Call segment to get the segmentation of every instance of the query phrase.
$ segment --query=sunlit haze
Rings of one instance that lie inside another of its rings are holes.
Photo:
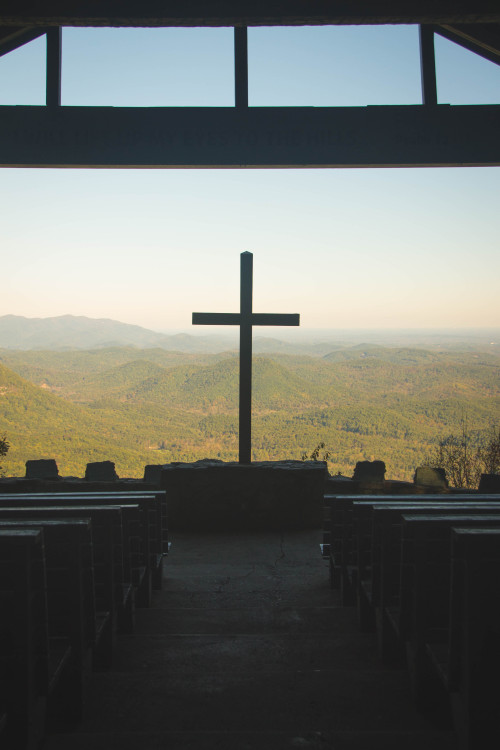
[[[254,309],[258,312],[300,313],[303,328],[411,328],[492,327],[500,325],[500,307],[498,303],[500,168],[435,169],[211,170],[0,170],[0,214],[2,225],[2,288],[0,314],[46,317],[67,314],[110,318],[159,330],[191,330],[191,311],[235,312],[239,305],[239,252],[254,252]],[[249,105],[358,106],[372,104],[418,104],[421,100],[417,27],[340,28],[249,29]],[[63,104],[126,106],[233,106],[232,29],[65,29],[63,33]],[[438,37],[436,45],[439,102],[453,104],[500,103],[500,68]],[[45,41],[43,37],[0,59],[0,104],[44,104]]]

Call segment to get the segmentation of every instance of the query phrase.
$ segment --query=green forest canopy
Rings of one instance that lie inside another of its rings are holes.
[[[119,476],[142,477],[145,464],[195,460],[207,457],[234,460],[237,456],[238,359],[234,352],[218,354],[191,354],[157,349],[112,348],[81,351],[38,351],[0,350],[0,433],[6,435],[11,447],[3,467],[8,476],[23,476],[27,459],[55,457],[62,475],[83,476],[87,461],[114,460]],[[484,430],[500,420],[499,356],[478,350],[460,352],[358,345],[316,357],[272,353],[254,358],[253,397],[253,458],[263,460],[299,458],[322,441],[330,452],[329,471],[351,475],[356,461],[379,459],[385,461],[389,478],[408,480],[439,438],[458,429],[465,412],[472,431]]]

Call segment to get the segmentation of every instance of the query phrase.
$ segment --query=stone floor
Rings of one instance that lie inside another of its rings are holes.
[[[414,710],[406,670],[385,668],[378,658],[374,634],[360,634],[353,609],[339,607],[338,594],[329,588],[327,568],[319,553],[320,531],[301,532],[222,535],[173,534],[171,552],[164,568],[164,590],[156,593],[152,609],[138,610],[135,635],[119,637],[115,665],[110,672],[95,673],[85,721],[76,733],[53,735],[46,743],[47,750],[290,750],[295,749],[334,750],[456,750],[453,733],[433,725]]]

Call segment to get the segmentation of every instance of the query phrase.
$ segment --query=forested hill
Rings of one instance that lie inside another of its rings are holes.
[[[117,347],[74,351],[36,351],[0,350],[0,436],[5,433],[12,447],[2,464],[8,475],[24,474],[24,463],[28,458],[56,457],[62,474],[82,475],[88,461],[112,459],[120,476],[141,476],[145,464],[210,457],[233,459],[237,454],[238,360],[233,351],[219,354],[192,354],[164,350]],[[500,357],[483,351],[449,352],[362,345],[340,349],[320,358],[279,353],[254,358],[253,397],[253,446],[255,459],[299,458],[322,441],[331,453],[330,471],[350,474],[357,460],[378,458],[385,461],[391,478],[410,478],[434,440],[457,429],[465,412],[471,429],[483,429],[500,420]]]
[[[221,412],[238,410],[238,389],[239,363],[237,357],[230,357],[209,365],[185,365],[165,368],[146,361],[134,361],[93,376],[73,390],[72,400],[87,402],[112,398],[120,402],[166,404],[170,406],[191,411]],[[256,412],[282,409],[303,408],[326,403],[325,395],[319,386],[306,380],[281,364],[265,358],[253,358],[253,378],[254,388],[253,407]]]

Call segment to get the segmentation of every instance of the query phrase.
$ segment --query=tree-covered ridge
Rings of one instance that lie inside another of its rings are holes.
[[[146,361],[164,367],[171,367],[184,364],[208,364],[227,357],[233,357],[236,353],[214,354],[210,353],[200,354],[192,354],[158,348],[146,349],[139,349],[132,347],[109,347],[100,349],[60,351],[44,350],[33,350],[25,351],[0,349],[0,362],[35,384],[56,388],[80,382],[83,377],[87,378],[94,374],[98,374],[132,362]]]
[[[31,458],[55,457],[68,475],[77,470],[81,475],[87,461],[100,460],[102,456],[108,455],[111,445],[123,461],[135,461],[135,450],[127,444],[122,427],[107,415],[69,402],[28,382],[0,364],[0,422],[11,445],[8,458],[3,465],[7,475],[23,475],[25,461]],[[83,460],[85,455],[94,457]]]
[[[10,475],[23,474],[27,458],[56,457],[62,474],[83,475],[87,461],[114,459],[120,476],[141,476],[145,464],[213,457],[233,460],[237,455],[238,361],[234,353],[193,355],[156,349],[142,350],[127,347],[84,351],[52,352],[0,351],[0,434],[6,434],[12,446],[3,468]],[[343,351],[343,357],[311,357],[279,353],[254,359],[253,398],[253,447],[255,459],[299,458],[322,440],[331,453],[330,470],[350,474],[357,460],[378,458],[385,461],[391,478],[409,478],[437,438],[457,430],[465,410],[472,429],[483,429],[500,420],[499,359],[485,352],[440,352],[403,348],[370,347],[362,345]]]

